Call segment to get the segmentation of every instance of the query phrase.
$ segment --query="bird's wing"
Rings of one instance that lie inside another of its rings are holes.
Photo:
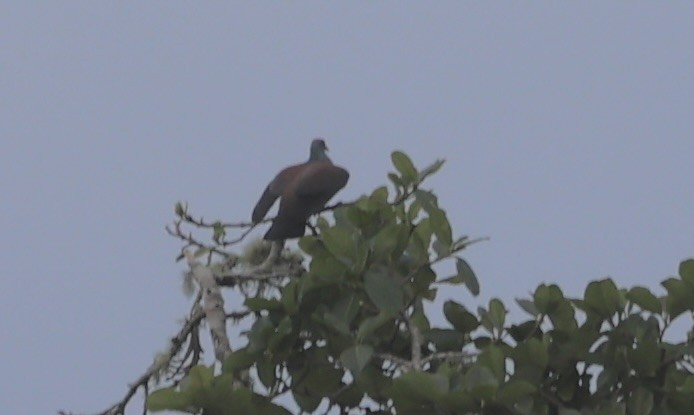
[[[303,165],[297,165],[284,168],[268,185],[253,209],[252,216],[252,222],[257,223],[263,220],[269,210],[273,205],[277,199],[297,176],[300,172]]]
[[[345,186],[349,178],[349,174],[347,170],[329,163],[311,163],[304,168],[296,179],[294,186],[294,191],[297,197],[307,197],[323,195],[328,195],[332,196]]]

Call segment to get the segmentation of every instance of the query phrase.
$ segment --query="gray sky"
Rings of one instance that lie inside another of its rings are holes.
[[[194,212],[211,219],[246,220],[265,184],[283,166],[306,159],[311,137],[326,136],[333,160],[351,170],[351,181],[337,199],[349,200],[385,182],[392,149],[406,150],[421,167],[439,157],[448,159],[445,168],[431,181],[457,233],[491,237],[491,241],[472,248],[466,256],[480,278],[483,293],[475,300],[463,289],[440,293],[474,307],[495,296],[507,301],[526,294],[542,281],[559,283],[570,295],[580,294],[588,281],[610,275],[622,286],[644,285],[662,292],[657,282],[676,272],[679,261],[694,254],[694,104],[693,2],[362,2],[133,2],[13,2],[0,5],[0,188],[5,199],[0,205],[1,246],[0,331],[4,375],[0,385],[0,406],[6,414],[49,414],[61,409],[92,413],[113,403],[165,345],[190,305],[179,289],[182,264],[173,263],[180,245],[163,232],[177,200],[188,200]],[[517,306],[506,303],[518,319]]]

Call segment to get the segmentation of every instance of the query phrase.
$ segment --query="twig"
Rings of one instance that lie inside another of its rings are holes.
[[[195,279],[199,284],[202,295],[202,308],[207,322],[214,347],[215,356],[218,361],[223,362],[232,351],[226,330],[226,317],[224,309],[224,301],[219,287],[210,268],[201,264],[200,262],[196,260],[192,252],[186,250],[184,254]]]
[[[124,415],[125,408],[134,395],[140,387],[145,387],[154,376],[162,370],[162,365],[169,361],[178,353],[188,337],[191,333],[200,323],[205,315],[201,312],[189,317],[177,335],[172,338],[168,349],[165,354],[156,359],[144,373],[134,382],[129,385],[129,388],[123,399],[106,410],[98,414],[101,415]]]

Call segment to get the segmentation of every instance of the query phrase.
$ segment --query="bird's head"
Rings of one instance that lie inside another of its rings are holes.
[[[327,156],[328,148],[324,139],[322,138],[316,138],[311,142],[310,151],[310,155],[309,162],[331,162],[330,158]]]

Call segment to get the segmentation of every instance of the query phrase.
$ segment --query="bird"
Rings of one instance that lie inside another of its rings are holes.
[[[349,172],[345,169],[334,164],[327,154],[328,148],[323,138],[316,138],[311,141],[309,159],[304,163],[293,165],[281,170],[267,186],[254,208],[252,214],[252,223],[256,224],[262,221],[277,199],[280,198],[279,210],[270,227],[263,237],[266,241],[282,241],[288,239],[302,237],[305,233],[306,224],[310,216],[319,212],[334,195],[347,184],[349,177]]]

